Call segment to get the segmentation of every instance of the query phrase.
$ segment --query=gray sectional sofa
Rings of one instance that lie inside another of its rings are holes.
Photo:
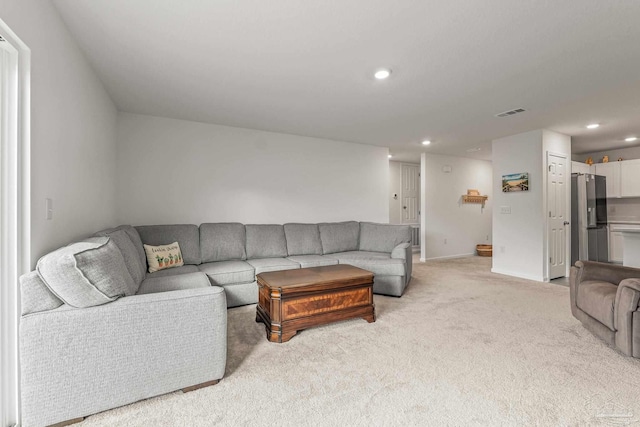
[[[223,377],[226,361],[226,308],[257,303],[256,275],[262,272],[337,264],[351,264],[374,272],[374,293],[401,296],[411,277],[412,264],[409,226],[344,222],[316,224],[246,225],[235,223],[213,223],[194,225],[121,226],[99,232],[94,236],[45,255],[39,262],[36,270],[21,277],[22,313],[20,324],[20,344],[23,426],[49,425],[78,418],[154,396],[203,384],[210,384]],[[178,241],[185,265],[149,273],[143,245],[165,245]]]
[[[190,288],[196,285],[191,276],[182,276],[188,274],[205,273],[212,285],[224,287],[229,308],[258,302],[256,275],[263,272],[338,264],[349,264],[374,272],[374,293],[400,297],[410,280],[412,265],[412,249],[410,243],[410,228],[406,226],[352,222],[337,223],[268,225],[245,225],[238,223],[207,223],[200,225],[157,225],[136,227],[143,244],[160,245],[177,241],[183,253],[184,266],[148,274],[140,287],[142,293],[153,292],[160,288],[158,283],[171,283],[171,288]]]

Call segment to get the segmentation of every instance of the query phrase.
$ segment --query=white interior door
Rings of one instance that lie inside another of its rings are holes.
[[[567,275],[569,236],[569,217],[568,206],[569,196],[568,189],[570,176],[567,172],[567,157],[548,153],[547,156],[547,195],[548,217],[548,229],[549,279],[563,277]]]
[[[401,177],[402,192],[401,196],[402,202],[402,214],[401,219],[403,224],[415,224],[419,223],[419,169],[420,169],[419,165],[403,164],[401,168],[402,178]]]

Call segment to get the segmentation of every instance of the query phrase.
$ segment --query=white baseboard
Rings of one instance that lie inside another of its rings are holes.
[[[428,260],[437,260],[450,259],[461,258],[475,255],[475,253],[467,253],[463,254],[458,254],[446,256],[436,257],[432,257],[424,259],[422,257],[419,261],[424,262]]]
[[[516,277],[529,280],[541,282],[545,282],[545,278],[543,276],[529,275],[511,271],[493,268],[492,267],[491,272],[494,273]]]

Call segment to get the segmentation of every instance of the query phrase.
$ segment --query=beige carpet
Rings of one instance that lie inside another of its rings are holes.
[[[373,325],[359,319],[303,331],[286,344],[267,343],[263,326],[255,323],[255,305],[229,310],[229,345],[226,377],[217,385],[186,394],[174,393],[89,417],[81,426],[126,426],[293,425],[363,426],[370,425],[478,425],[525,426],[624,425],[640,422],[640,361],[620,355],[586,331],[570,314],[568,287],[516,279],[490,273],[490,259],[473,257],[414,264],[414,277],[403,298],[375,296],[377,320]]]

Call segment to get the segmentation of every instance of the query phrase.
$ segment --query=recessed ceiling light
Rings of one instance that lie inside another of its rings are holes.
[[[391,70],[389,69],[380,69],[375,72],[374,77],[379,80],[383,80],[388,78],[390,76],[391,72]]]
[[[390,154],[389,153],[388,158],[392,158],[393,156],[394,155]]]
[[[431,141],[429,140],[424,140],[420,143],[422,143],[422,145],[430,145],[431,143]]]
[[[593,123],[586,126],[589,129],[595,129],[599,127],[600,125],[597,123]]]
[[[628,137],[630,138],[626,138],[625,141],[628,142],[633,142],[637,140],[639,138],[635,137]]]

